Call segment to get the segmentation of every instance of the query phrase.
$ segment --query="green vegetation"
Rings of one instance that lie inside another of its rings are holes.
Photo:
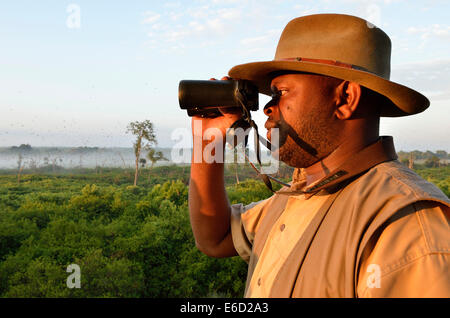
[[[134,179],[134,169],[72,170],[37,175],[24,173],[19,184],[14,171],[4,171],[0,178],[0,296],[9,297],[242,297],[244,288],[247,268],[245,263],[238,257],[227,259],[215,259],[205,256],[197,250],[190,227],[187,202],[189,167],[163,166],[150,169],[141,169],[141,186],[132,186]],[[230,185],[228,189],[237,202],[249,203],[254,200],[260,200],[271,195],[262,182],[248,179],[239,185]],[[69,274],[66,270],[69,264],[78,264],[81,269],[81,288],[69,289],[65,283]],[[227,167],[227,179],[233,180],[234,169]],[[254,178],[254,173],[247,171],[243,178]]]
[[[434,184],[442,190],[447,197],[450,197],[450,165],[446,165],[439,168],[427,168],[423,166],[418,166],[415,172],[420,175],[424,179]]]
[[[197,250],[190,227],[187,202],[189,166],[162,166],[151,169],[141,168],[139,186],[133,186],[134,169],[107,168],[43,171],[39,174],[24,170],[18,183],[17,169],[0,172],[0,296],[5,297],[237,297],[243,297],[247,266],[240,258],[216,259],[205,256]],[[246,165],[239,165],[240,184],[236,184],[235,165],[227,165],[226,170],[227,189],[231,203],[248,203],[264,199],[272,195],[263,183],[255,178],[255,173]],[[420,175],[437,185],[449,196],[450,166],[446,167],[416,170]],[[81,288],[68,289],[66,282],[69,275],[66,271],[69,264],[78,264],[81,269]],[[292,172],[291,168],[282,165],[278,177],[288,181]]]

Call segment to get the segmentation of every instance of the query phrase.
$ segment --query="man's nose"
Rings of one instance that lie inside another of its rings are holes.
[[[279,98],[274,98],[274,97],[265,105],[263,110],[265,115],[268,116],[273,115],[274,109],[278,104]]]

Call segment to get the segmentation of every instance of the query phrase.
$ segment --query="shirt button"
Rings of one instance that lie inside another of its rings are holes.
[[[280,231],[283,231],[285,228],[285,224],[282,224],[280,227]]]
[[[262,285],[261,284],[261,278],[259,278],[257,282],[258,286]]]

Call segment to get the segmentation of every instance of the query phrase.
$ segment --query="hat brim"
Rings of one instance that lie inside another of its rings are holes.
[[[272,78],[270,74],[277,71],[298,71],[325,75],[349,81],[355,82],[386,97],[391,102],[381,106],[381,116],[386,117],[398,117],[411,115],[419,113],[429,107],[430,103],[428,99],[420,93],[412,89],[402,85],[385,79],[372,73],[360,70],[319,63],[300,61],[275,61],[255,62],[238,65],[232,68],[229,72],[229,76],[236,79],[244,79],[252,81],[258,88],[261,94],[271,95],[270,85]]]

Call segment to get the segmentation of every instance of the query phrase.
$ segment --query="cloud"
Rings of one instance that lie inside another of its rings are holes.
[[[234,33],[238,24],[242,24],[242,9],[240,6],[236,7],[223,7],[223,2],[202,3],[186,8],[173,3],[173,5],[165,5],[163,10],[156,13],[152,11],[145,11],[143,14],[145,17],[141,23],[150,27],[147,31],[147,35],[153,39],[158,38],[162,50],[172,47],[173,41],[186,48],[195,47],[202,43],[209,42],[219,36],[223,39],[223,37]]]
[[[261,36],[249,38],[245,38],[240,41],[241,44],[247,46],[253,45],[257,43],[265,42],[267,40],[267,36],[265,35],[263,35]]]
[[[164,2],[163,6],[167,8],[179,8],[183,6],[181,3],[182,2]]]
[[[203,32],[205,28],[205,25],[202,24],[197,21],[192,21],[189,23],[189,27],[194,30],[198,32]]]
[[[298,12],[298,16],[303,16],[308,15],[315,14],[320,12],[320,10],[317,6],[305,5],[297,4],[293,6],[294,11],[297,12]]]
[[[167,42],[174,42],[179,40],[191,34],[191,31],[189,30],[185,30],[179,29],[181,30],[171,30],[165,33],[164,35],[166,39]]]
[[[218,4],[234,4],[238,3],[243,0],[213,0],[213,3]]]
[[[445,40],[449,40],[450,38],[450,26],[437,24],[432,24],[434,25],[423,27],[410,27],[407,29],[407,33],[412,34],[420,35],[423,40],[425,40],[431,37],[437,37]]]
[[[176,21],[180,19],[184,14],[183,12],[170,12],[169,14],[170,18],[172,21]]]
[[[423,49],[431,43],[429,42],[440,43],[450,43],[450,26],[446,25],[435,24],[427,26],[413,26],[406,29],[407,34],[416,36],[420,36],[420,43],[418,46],[419,49]]]
[[[281,34],[281,30],[276,29],[272,29],[268,31],[267,31],[262,35],[254,37],[246,38],[240,40],[240,43],[245,46],[249,46],[265,44],[269,42],[273,42],[273,41],[278,39],[279,34]]]
[[[393,67],[391,79],[394,81],[412,88],[419,91],[434,101],[443,100],[450,100],[450,59],[437,59],[435,60],[406,64]]]
[[[366,4],[368,3],[375,4],[375,3],[387,5],[394,4],[392,3],[404,2],[404,0],[344,0],[341,2],[355,4],[366,3]]]
[[[143,24],[152,24],[159,20],[161,18],[161,14],[155,13],[151,11],[147,11],[142,14],[145,16],[145,17],[143,21],[140,22]]]
[[[241,16],[241,10],[240,10],[236,8],[227,8],[223,9],[219,9],[217,13],[220,17],[220,18],[228,20],[235,20],[240,18]]]

